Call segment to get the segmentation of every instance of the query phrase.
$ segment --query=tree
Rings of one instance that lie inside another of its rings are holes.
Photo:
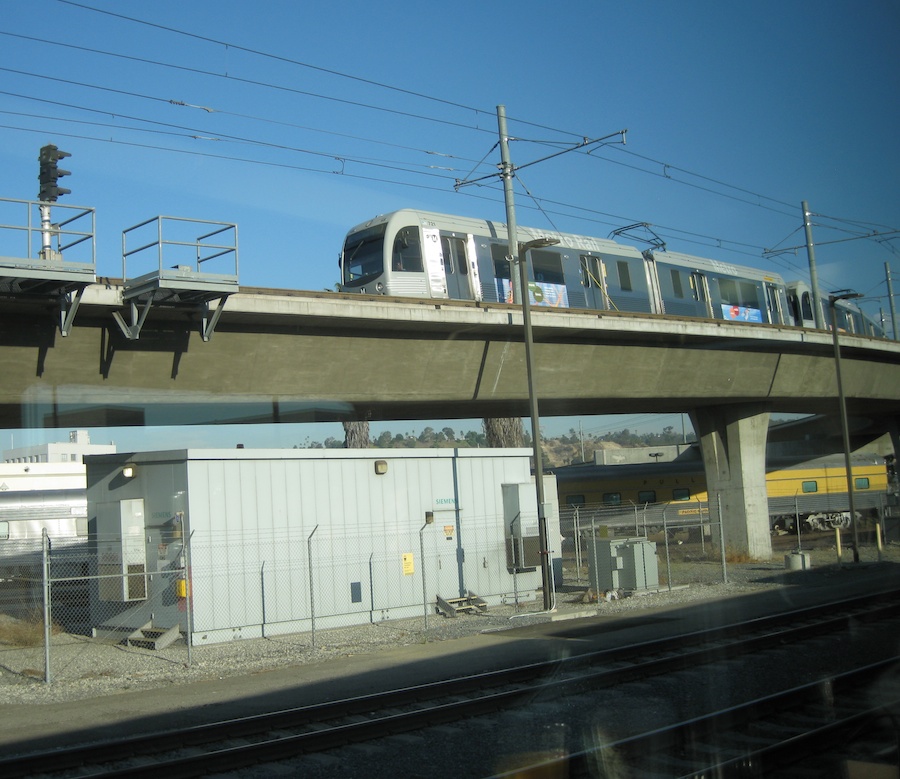
[[[487,447],[493,448],[522,447],[525,441],[523,424],[521,418],[483,418],[483,425]]]
[[[345,435],[344,448],[368,448],[370,442],[369,437],[369,424],[368,420],[363,420],[359,421],[346,421],[342,422]]]

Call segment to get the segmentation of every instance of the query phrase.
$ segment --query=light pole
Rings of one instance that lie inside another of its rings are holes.
[[[530,296],[527,281],[527,254],[531,249],[548,247],[559,243],[558,239],[550,238],[540,238],[519,244],[517,257],[519,285],[521,292],[526,356],[527,382],[532,431],[536,495],[544,609],[549,611],[552,607],[552,580],[550,572],[549,543],[544,497],[541,441],[538,406],[535,387],[532,328],[530,310]]]
[[[851,458],[849,428],[845,397],[843,391],[840,349],[836,316],[836,305],[838,301],[862,297],[860,293],[847,290],[829,294],[829,305],[834,348],[834,355],[842,431],[847,485],[851,527],[852,533],[853,558],[855,563],[860,562],[858,544],[858,531],[855,512],[853,492],[853,476],[851,468]]]

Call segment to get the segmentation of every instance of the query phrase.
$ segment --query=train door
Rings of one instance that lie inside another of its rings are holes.
[[[784,294],[781,288],[774,283],[764,282],[766,302],[768,313],[768,322],[775,324],[785,324],[786,318],[783,304],[785,303]]]
[[[705,313],[705,316],[712,318],[712,312],[709,298],[710,298],[708,289],[706,276],[702,273],[698,271],[691,272],[690,281],[693,296]]]
[[[469,263],[467,240],[453,233],[440,233],[440,244],[444,277],[448,296],[452,299],[474,299],[474,295],[471,270],[473,266]]]
[[[581,255],[580,259],[581,277],[581,284],[584,291],[587,308],[597,310],[606,310],[610,308],[605,279],[605,268],[602,258],[589,255]]]
[[[423,253],[427,280],[430,298],[442,298],[453,297],[448,292],[444,271],[441,247],[441,239],[439,230],[427,227],[422,229],[423,241]]]

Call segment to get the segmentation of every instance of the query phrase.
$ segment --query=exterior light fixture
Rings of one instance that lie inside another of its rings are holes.
[[[374,470],[376,475],[383,475],[387,473],[388,469],[388,465],[387,461],[383,460],[375,460],[374,463]]]
[[[134,463],[128,463],[123,466],[122,471],[122,476],[127,479],[132,479],[136,474],[136,467]]]

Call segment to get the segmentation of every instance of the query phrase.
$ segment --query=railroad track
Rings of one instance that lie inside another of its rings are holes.
[[[593,701],[600,691],[618,690],[620,696],[641,696],[641,692],[629,692],[629,685],[646,688],[649,679],[662,679],[670,687],[683,677],[712,674],[711,668],[748,655],[760,660],[766,653],[800,655],[799,647],[849,633],[900,634],[900,593],[888,593],[861,603],[859,599],[799,610],[717,628],[557,660],[274,713],[0,761],[0,775],[10,779],[21,776],[186,777],[213,773],[226,775],[253,766],[317,754],[339,754],[351,744],[371,744],[403,734],[419,734],[451,722],[463,735],[467,727],[479,727],[477,718],[515,710],[525,718],[560,720],[552,706],[590,693]],[[565,776],[591,775],[591,762],[609,755],[629,757],[663,751],[659,744],[676,744],[665,759],[689,766],[686,775],[694,775],[683,752],[687,732],[712,734],[727,720],[744,722],[737,729],[746,729],[749,717],[737,718],[740,702],[709,712],[594,743],[565,743]],[[536,701],[552,710],[524,715]],[[869,663],[860,673],[872,675],[876,667]],[[777,703],[773,692],[771,705],[785,709],[785,699]],[[801,697],[793,685],[785,696]],[[821,689],[822,681],[816,678],[810,689]],[[835,678],[835,671],[825,671],[825,679]],[[764,711],[761,703],[747,711]],[[475,775],[462,769],[457,775]]]
[[[611,760],[631,776],[660,776],[696,779],[703,777],[765,777],[847,777],[847,765],[855,762],[868,777],[876,766],[898,767],[897,740],[900,734],[900,678],[895,675],[899,658],[892,658],[824,680],[820,680],[648,732],[559,757],[531,767],[549,770],[565,769],[565,777],[595,776],[594,766]],[[874,701],[864,690],[873,677],[887,677],[881,696]],[[862,744],[854,742],[863,733]]]

